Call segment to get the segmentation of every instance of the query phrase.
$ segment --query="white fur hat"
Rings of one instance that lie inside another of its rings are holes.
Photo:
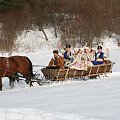
[[[89,47],[85,47],[84,49],[91,49]]]
[[[96,51],[96,49],[94,48],[90,48],[94,51]]]
[[[80,49],[78,48],[74,48],[75,51],[78,51]]]
[[[84,48],[78,48],[83,51],[84,51]]]

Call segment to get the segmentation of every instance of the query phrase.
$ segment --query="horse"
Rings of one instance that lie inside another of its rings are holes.
[[[2,77],[8,77],[9,79],[9,85],[13,87],[14,85],[15,78],[16,74],[20,73],[21,74],[25,77],[23,78],[26,78],[26,82],[28,84],[29,82],[31,87],[32,85],[32,84],[31,80],[34,75],[33,72],[32,62],[31,61],[28,57],[24,56],[12,56],[8,57],[0,57],[0,91],[2,91]]]

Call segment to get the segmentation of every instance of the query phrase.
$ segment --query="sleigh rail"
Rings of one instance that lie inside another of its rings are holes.
[[[112,68],[115,63],[114,62],[110,62],[110,63],[99,65],[97,65],[89,67],[88,68],[87,70],[78,70],[69,68],[65,69],[49,69],[45,68],[41,69],[42,72],[45,78],[45,79],[54,80],[62,80],[76,78],[82,78],[96,76],[105,75],[105,77],[107,73],[111,73],[112,72]]]

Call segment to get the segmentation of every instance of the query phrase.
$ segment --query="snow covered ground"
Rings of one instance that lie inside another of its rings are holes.
[[[74,82],[71,82],[71,81],[61,84],[52,85],[40,87],[27,88],[16,90],[5,91],[0,93],[0,116],[1,120],[119,120],[120,118],[119,114],[120,108],[120,88],[119,90],[120,84],[119,86],[120,80],[119,82],[120,75],[117,74],[119,73],[113,73],[115,74],[109,76],[109,78],[103,78],[96,80]]]
[[[108,46],[112,44],[112,49],[110,51],[110,59],[116,63],[113,68],[113,73],[108,75],[108,77],[103,77],[96,79],[84,81],[80,80],[76,81],[73,81],[69,80],[62,83],[56,83],[43,86],[40,86],[34,83],[34,87],[30,87],[23,82],[22,81],[20,85],[16,83],[15,87],[14,89],[10,89],[8,83],[8,79],[6,78],[3,79],[3,90],[0,94],[0,120],[120,120],[120,114],[119,116],[120,108],[120,66],[120,58],[118,57],[120,54],[120,49],[113,49],[116,47],[113,47],[114,44],[111,42],[113,44],[107,43]],[[49,60],[52,56],[52,51],[48,50],[44,50],[35,52],[25,53],[27,52],[16,53],[20,55],[25,55],[29,57],[35,66],[36,65],[47,65]],[[40,72],[39,68],[35,68],[38,69]]]

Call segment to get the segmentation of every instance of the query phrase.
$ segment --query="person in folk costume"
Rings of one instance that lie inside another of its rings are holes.
[[[92,60],[93,55],[90,48],[89,47],[85,47],[84,49],[84,53],[83,56],[85,60],[85,64],[88,66],[92,66],[93,65]]]
[[[110,62],[109,57],[109,49],[107,47],[104,53],[104,63],[106,63],[106,64]]]
[[[76,50],[74,51],[77,51],[75,55],[75,57],[74,61],[70,64],[70,68],[80,70],[84,70],[86,66],[85,65],[85,59],[83,57],[83,52],[84,52],[83,48],[82,48],[78,49],[78,51]]]
[[[90,56],[90,60],[91,62],[95,60],[96,49],[92,48],[91,47]]]
[[[98,46],[97,48],[98,52],[96,53],[95,54],[95,61],[91,62],[95,65],[97,65],[105,63],[104,62],[104,53],[102,51],[102,46]]]
[[[74,57],[77,55],[79,48],[74,48]]]
[[[63,55],[64,56],[65,66],[65,67],[69,67],[69,64],[73,62],[74,60],[74,55],[71,51],[71,45],[66,45],[66,50]]]
[[[81,59],[83,56],[84,49],[83,48],[79,48],[79,50],[78,50],[76,55],[75,56],[75,60],[80,63],[81,61]]]
[[[105,56],[107,57],[111,56],[108,54],[110,54],[109,52],[109,48],[106,48],[105,52]]]
[[[64,58],[58,54],[58,50],[54,50],[53,52],[54,56],[50,61],[48,66],[45,68],[52,69],[61,69],[59,68],[64,69]]]

